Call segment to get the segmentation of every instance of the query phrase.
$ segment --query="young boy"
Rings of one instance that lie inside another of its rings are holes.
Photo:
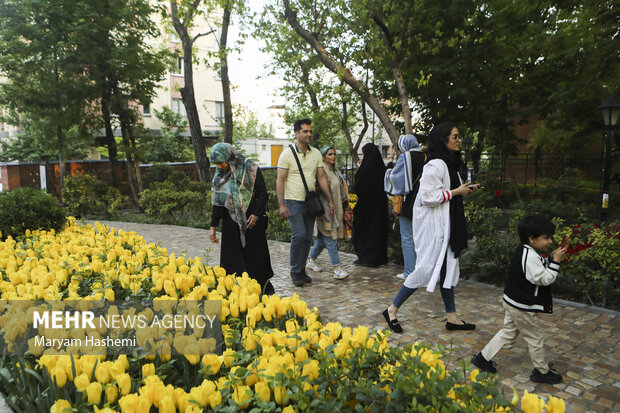
[[[555,249],[550,255],[550,259],[543,258],[539,253],[548,251],[552,243],[552,236],[555,231],[555,226],[549,219],[541,215],[534,214],[526,217],[518,224],[518,232],[522,244],[516,250],[509,267],[503,295],[505,315],[504,324],[502,328],[481,351],[472,358],[471,363],[483,371],[496,373],[495,363],[490,361],[505,344],[513,343],[520,333],[527,343],[530,357],[534,367],[529,380],[540,383],[556,384],[562,382],[562,376],[551,370],[545,359],[542,329],[538,317],[538,313],[552,313],[552,299],[549,285],[555,281],[559,268],[559,264],[564,258],[567,247]]]

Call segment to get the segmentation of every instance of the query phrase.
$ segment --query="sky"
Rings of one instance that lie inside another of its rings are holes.
[[[284,83],[276,76],[265,76],[268,71],[264,67],[269,60],[268,56],[259,50],[265,42],[248,37],[240,52],[230,56],[229,63],[229,75],[231,83],[236,88],[231,92],[233,103],[238,103],[248,107],[259,115],[266,115],[266,107],[276,104],[286,104],[285,98],[277,96],[277,88]],[[238,19],[236,19],[230,29],[231,45],[238,39],[239,30]],[[254,0],[250,2],[252,10],[259,11],[262,7],[263,0]]]

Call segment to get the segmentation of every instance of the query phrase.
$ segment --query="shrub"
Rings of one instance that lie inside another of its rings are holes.
[[[620,310],[620,297],[618,290],[620,283],[620,224],[610,224],[602,227],[596,224],[582,224],[562,227],[563,221],[559,219],[554,219],[558,229],[554,238],[560,244],[565,235],[569,235],[567,255],[560,268],[561,280],[553,285],[563,292],[577,297],[581,301],[586,301],[593,305]]]
[[[291,238],[291,232],[288,220],[282,218],[279,213],[279,209],[271,209],[266,212],[268,219],[268,225],[267,229],[266,234],[267,239],[286,242],[290,242]]]
[[[481,208],[472,202],[466,202],[465,208],[470,251],[463,256],[460,265],[461,271],[465,275],[475,279],[499,284],[503,283],[504,278],[513,253],[519,241],[516,231],[518,221],[524,216],[524,211],[518,210],[502,210],[498,208]]]
[[[140,207],[144,209],[145,213],[159,219],[173,219],[183,213],[188,213],[192,211],[200,216],[205,216],[210,209],[211,205],[209,193],[203,192],[197,192],[189,190],[178,190],[168,187],[158,187],[155,189],[150,189],[144,190],[141,194],[139,203]]]
[[[165,164],[156,164],[144,170],[145,171],[141,173],[143,188],[148,189],[152,187],[154,183],[163,182],[169,178],[169,176],[175,172],[174,168],[169,165]]]
[[[117,189],[109,186],[104,182],[93,176],[85,174],[79,174],[66,177],[65,186],[63,190],[63,200],[67,203],[69,212],[71,215],[79,217],[108,217],[114,214],[127,205],[128,201],[128,197],[124,195]]]
[[[65,210],[58,206],[58,201],[55,197],[40,190],[28,187],[21,187],[9,192],[0,192],[0,239],[4,239],[9,236],[16,238],[26,233],[26,230],[35,230],[39,229],[46,230],[60,230],[63,226],[66,220]]]

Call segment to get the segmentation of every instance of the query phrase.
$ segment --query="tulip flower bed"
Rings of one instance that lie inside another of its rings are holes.
[[[119,232],[102,225],[81,226],[71,219],[62,232],[29,232],[18,241],[8,238],[0,244],[0,298],[4,300],[129,300],[135,298],[151,300],[221,300],[225,348],[222,355],[186,356],[92,356],[49,355],[0,356],[0,388],[13,410],[32,412],[194,412],[207,411],[230,412],[245,409],[252,412],[337,411],[470,411],[508,411],[518,404],[518,398],[509,403],[498,386],[498,380],[462,365],[448,371],[442,354],[423,344],[389,347],[385,332],[370,334],[367,327],[348,328],[336,323],[322,323],[317,308],[312,310],[296,296],[285,298],[261,295],[259,284],[247,276],[227,275],[223,268],[204,266],[200,260],[178,257],[132,233]],[[522,398],[523,411],[564,411],[563,401],[552,398],[547,404],[537,396],[528,394]]]

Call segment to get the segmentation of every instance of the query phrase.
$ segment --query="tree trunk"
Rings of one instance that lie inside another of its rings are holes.
[[[283,0],[285,10],[284,13],[290,26],[295,30],[297,34],[313,47],[316,52],[319,59],[325,67],[342,78],[369,106],[377,116],[384,127],[393,144],[397,145],[399,134],[386,110],[378,100],[369,91],[363,84],[354,77],[350,71],[343,66],[337,63],[327,52],[318,40],[307,30],[302,27],[298,22],[296,12],[290,8],[290,4],[288,0]]]
[[[57,127],[58,158],[59,164],[59,172],[60,194],[60,202],[63,203],[62,193],[63,188],[64,190],[64,173],[65,165],[63,157],[64,147],[64,138],[62,128],[59,124]]]
[[[221,34],[219,47],[221,79],[223,95],[224,113],[224,142],[231,144],[233,143],[233,118],[228,68],[227,57],[227,37],[231,14],[231,5],[229,0],[224,8],[222,23]]]
[[[359,147],[364,136],[368,129],[368,123],[365,106],[365,104],[362,100],[362,109],[363,123],[364,125],[361,132],[358,135],[355,145],[352,140],[351,134],[348,127],[348,115],[347,102],[343,97],[342,102],[342,111],[343,109],[342,125],[341,125],[346,138],[350,155],[351,155],[353,164],[357,165],[359,158],[358,153]]]
[[[132,151],[132,147],[130,137],[130,130],[131,126],[126,114],[123,113],[119,114],[122,134],[123,145],[126,149],[128,179],[130,184],[133,199],[137,207],[139,204],[139,193],[140,193],[134,158]]]
[[[380,29],[383,35],[383,40],[387,48],[392,54],[391,70],[396,84],[404,120],[405,132],[407,134],[413,134],[411,114],[411,110],[409,106],[408,96],[404,79],[402,72],[399,53],[394,44],[393,37],[390,31],[383,21],[383,17],[378,11],[374,1],[370,1],[369,4],[371,11],[373,20]]]
[[[192,61],[192,46],[193,42],[188,33],[187,27],[179,20],[176,0],[171,0],[170,3],[172,19],[174,28],[181,40],[183,52],[184,72],[184,87],[180,90],[183,102],[186,110],[199,179],[202,182],[210,182],[209,160],[206,154],[194,92]],[[185,17],[190,21],[193,14],[193,10],[199,5],[199,0],[193,2],[193,8],[189,16]]]
[[[101,107],[105,130],[106,144],[108,149],[108,153],[110,169],[110,177],[112,186],[118,189],[119,187],[118,165],[117,158],[117,147],[111,123],[110,102],[110,92],[104,88],[101,101]]]

